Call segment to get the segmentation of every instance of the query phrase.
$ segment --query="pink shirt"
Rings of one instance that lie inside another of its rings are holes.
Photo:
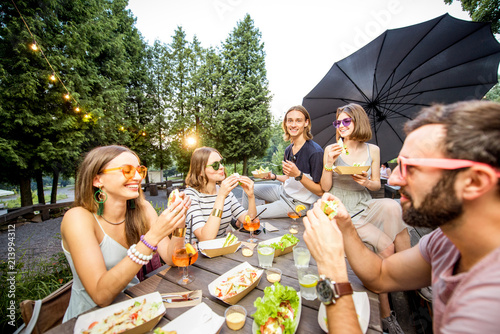
[[[433,309],[433,333],[500,333],[500,246],[476,264],[467,272],[453,275],[453,269],[460,256],[459,251],[443,233],[439,228],[421,239],[419,245],[421,254],[432,267]]]

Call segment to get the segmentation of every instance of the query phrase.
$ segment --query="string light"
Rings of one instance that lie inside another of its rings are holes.
[[[37,43],[34,36],[29,28],[29,27],[14,1],[15,0],[11,0],[16,10],[20,16],[20,17],[27,29],[29,33],[33,39],[33,43],[30,46],[33,51],[40,51],[41,54],[45,60],[52,71],[53,73],[50,77],[50,81],[54,81],[58,80],[66,91],[68,93],[63,97],[67,100],[70,100],[70,98],[73,100],[76,105],[79,105],[78,101],[72,96],[70,94],[69,90],[64,84],[60,77],[56,75],[56,72],[46,56],[43,51],[39,44],[40,43]],[[79,108],[77,107],[77,108],[79,112]]]
[[[121,126],[120,129],[122,131],[126,130],[125,129],[124,126]]]
[[[76,112],[80,112],[80,108],[78,107],[76,107],[75,110]]]
[[[146,132],[143,131],[142,134],[142,136],[146,136]]]

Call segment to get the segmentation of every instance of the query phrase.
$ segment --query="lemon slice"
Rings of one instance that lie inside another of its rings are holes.
[[[245,219],[246,224],[250,224],[251,223],[251,219],[249,215],[247,215],[246,214]]]
[[[189,254],[193,254],[193,255],[197,253],[197,252],[193,246],[189,243],[186,243],[185,248],[186,248],[186,252]]]
[[[299,280],[299,283],[302,287],[309,288],[315,287],[317,284],[317,280],[318,280],[317,276],[309,274],[307,274],[301,279],[303,280]]]
[[[243,256],[249,257],[253,255],[253,251],[251,249],[247,248],[243,248],[242,252]]]
[[[258,248],[258,253],[262,255],[271,255],[274,251],[275,250],[271,247],[262,247]]]
[[[300,204],[296,206],[295,209],[296,212],[299,212],[307,209],[306,208],[304,205]]]

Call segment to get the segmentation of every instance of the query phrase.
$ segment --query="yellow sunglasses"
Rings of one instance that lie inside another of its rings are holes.
[[[106,169],[101,172],[103,173],[107,173],[118,170],[121,170],[123,174],[126,179],[132,179],[137,171],[143,180],[146,177],[147,173],[147,169],[146,167],[141,165],[141,166],[136,167],[131,165],[124,165],[124,166],[113,168]]]

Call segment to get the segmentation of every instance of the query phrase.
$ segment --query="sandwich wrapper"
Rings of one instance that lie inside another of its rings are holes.
[[[202,254],[210,258],[228,254],[235,253],[241,245],[241,241],[236,242],[236,243],[226,247],[222,247],[226,238],[219,238],[221,239],[216,239],[198,242],[198,248]]]
[[[264,270],[256,268],[252,266],[247,262],[244,262],[230,270],[211,282],[208,286],[209,291],[212,296],[222,301],[227,304],[234,305],[254,289],[258,285],[263,274]],[[219,283],[227,279],[227,277],[234,275],[240,271],[247,268],[255,269],[257,273],[257,279],[249,286],[244,290],[237,294],[231,297],[224,299],[219,298],[216,294],[215,290]]]
[[[282,255],[287,254],[293,251],[293,247],[294,247],[301,241],[298,241],[298,242],[294,244],[284,248],[283,250],[277,249],[275,249],[275,253],[274,257],[277,257]],[[270,239],[260,242],[259,245],[263,245],[265,244],[269,245],[273,243],[278,243],[281,239],[281,237],[278,237]]]
[[[161,328],[167,331],[177,331],[177,333],[194,334],[202,333],[209,334],[218,333],[225,321],[225,318],[216,314],[207,304],[202,303],[185,312],[163,327]]]
[[[121,332],[127,334],[139,334],[148,332],[152,330],[160,320],[166,310],[159,292],[152,293],[128,300],[99,309],[95,311],[80,315],[75,323],[74,332],[76,334],[81,334],[83,331],[88,329],[89,325],[96,321],[100,321],[131,306],[136,302],[142,302],[145,298],[147,303],[156,302],[160,303],[160,307],[158,308],[157,315],[149,321],[126,331]]]
[[[334,170],[336,173],[345,175],[360,174],[364,171],[366,172],[371,167],[369,166],[359,166],[355,167],[351,166],[337,166]]]

